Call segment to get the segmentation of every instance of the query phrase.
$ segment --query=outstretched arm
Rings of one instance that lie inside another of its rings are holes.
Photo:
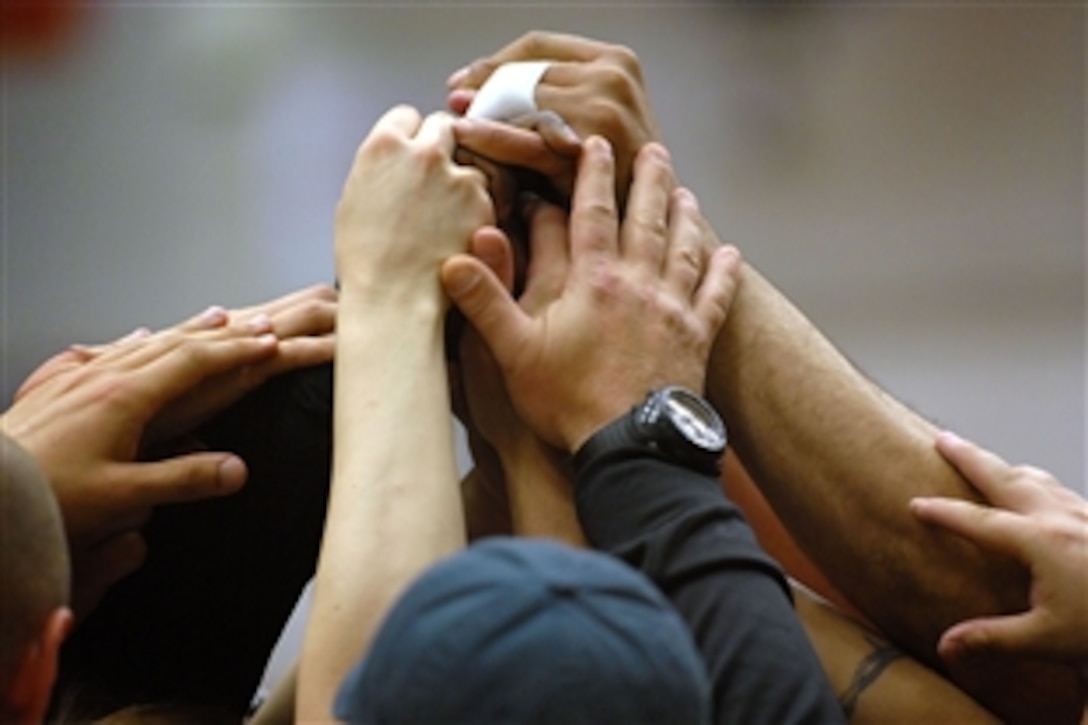
[[[383,615],[405,586],[428,565],[464,546],[464,528],[453,443],[443,342],[443,322],[448,304],[439,282],[439,266],[445,258],[467,249],[474,231],[494,220],[482,173],[453,165],[452,118],[440,113],[422,119],[414,109],[400,106],[383,115],[359,150],[344,188],[336,219],[336,260],[341,292],[337,323],[333,480],[312,605],[301,658],[296,716],[301,721],[328,721],[339,682],[366,648]]]

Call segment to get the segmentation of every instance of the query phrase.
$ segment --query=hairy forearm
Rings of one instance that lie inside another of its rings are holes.
[[[1007,560],[987,554],[958,538],[922,525],[909,513],[908,500],[917,494],[974,498],[974,491],[933,448],[937,429],[863,377],[806,318],[752,268],[745,265],[729,317],[717,341],[708,373],[708,393],[730,425],[732,446],[780,518],[804,550],[843,594],[900,646],[931,665],[940,667],[934,648],[941,632],[952,623],[985,612],[1012,611],[1026,607],[1027,572]],[[1062,675],[1035,689],[1038,693],[1060,684],[1067,695],[1069,680]],[[995,697],[1019,699],[1023,689],[995,688]]]
[[[441,334],[441,309],[420,305],[401,306],[371,298],[361,299],[345,288],[341,297],[342,313],[338,327],[335,391],[335,426],[333,476],[328,515],[316,580],[314,601],[303,651],[298,713],[300,718],[328,718],[334,692],[344,674],[365,650],[382,617],[406,585],[434,561],[464,546],[464,520],[460,501]]]
[[[1023,602],[1022,582],[1014,572],[995,571],[988,560],[960,540],[925,528],[909,514],[908,500],[921,492],[968,497],[972,490],[932,447],[937,429],[872,384],[845,359],[817,329],[755,270],[746,266],[729,318],[712,355],[708,384],[710,395],[730,424],[734,449],[786,526],[834,583],[871,618],[890,633],[931,648],[941,631],[968,608],[1014,606]],[[889,606],[895,600],[917,602],[920,595],[932,600],[940,614],[931,610],[916,619],[910,614],[920,609]]]

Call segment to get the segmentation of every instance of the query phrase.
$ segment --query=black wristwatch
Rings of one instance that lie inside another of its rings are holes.
[[[608,424],[589,438],[574,455],[573,462],[575,471],[580,471],[593,460],[613,450],[639,448],[648,450],[664,460],[716,477],[720,471],[720,460],[727,444],[727,433],[724,423],[711,405],[700,396],[680,386],[669,386],[652,391],[643,402],[624,415]]]

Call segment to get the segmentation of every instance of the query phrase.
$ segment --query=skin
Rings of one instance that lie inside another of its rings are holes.
[[[483,173],[453,164],[452,117],[437,113],[424,119],[413,109],[401,105],[384,114],[358,150],[337,208],[335,250],[341,293],[337,322],[333,480],[312,605],[301,656],[295,714],[299,721],[330,721],[333,697],[344,675],[366,648],[381,619],[405,586],[429,565],[464,546],[465,530],[449,414],[450,400],[445,363],[443,324],[448,303],[439,282],[439,268],[445,258],[467,250],[475,233],[495,220]],[[418,466],[420,450],[427,451],[426,466]]]
[[[948,498],[913,498],[909,505],[916,518],[938,529],[944,529],[1028,567],[1032,576],[1030,608],[1009,616],[976,618],[960,622],[943,632],[937,650],[946,661],[988,657],[996,652],[1063,660],[1084,667],[1088,660],[1088,502],[1045,471],[1029,466],[1012,466],[1000,457],[946,431],[937,438],[936,449],[979,490],[989,506]]]
[[[80,618],[86,615],[111,585],[140,566],[147,551],[139,530],[156,506],[232,494],[246,482],[245,462],[231,454],[178,447],[179,437],[278,372],[328,361],[333,351],[331,306],[333,298],[327,288],[314,289],[236,314],[217,309],[157,333],[141,331],[102,346],[76,346],[48,360],[21,387],[11,407],[0,418],[0,429],[33,455],[48,478],[63,515],[74,571],[73,605]],[[171,456],[154,455],[155,451],[172,451]]]
[[[733,247],[721,247],[707,259],[695,230],[698,207],[693,195],[685,189],[668,190],[675,186],[666,150],[657,143],[646,147],[636,162],[644,184],[636,184],[631,193],[631,212],[620,222],[613,189],[615,170],[611,148],[602,137],[590,137],[583,148],[580,171],[590,179],[579,185],[572,203],[569,250],[553,242],[556,258],[540,265],[547,273],[531,276],[524,296],[548,300],[537,315],[529,315],[512,299],[497,276],[481,260],[461,255],[443,265],[443,282],[448,293],[487,344],[498,363],[519,416],[549,445],[573,453],[595,430],[639,402],[648,390],[670,382],[702,391],[708,349],[726,313],[739,254]],[[667,366],[644,351],[660,348],[662,339],[674,340],[675,363]],[[549,225],[538,217],[534,237],[564,230],[561,224]],[[597,344],[605,330],[615,335],[615,342],[605,347]]]
[[[707,394],[731,426],[733,449],[789,532],[837,590],[900,647],[945,674],[1003,718],[1012,721],[1074,721],[1080,714],[1083,696],[1077,672],[1066,666],[997,654],[982,666],[944,663],[936,646],[944,630],[959,620],[1024,610],[1028,601],[1028,573],[1022,565],[973,546],[954,535],[925,526],[911,514],[907,503],[914,496],[939,496],[978,501],[976,490],[933,448],[939,430],[873,384],[844,357],[796,307],[753,267],[743,264],[732,311],[714,345],[707,372]],[[561,64],[546,71],[536,96],[539,108],[560,114],[579,135],[600,131],[614,139],[617,159],[634,158],[642,144],[657,136],[633,52],[616,46],[570,36],[532,32],[450,77],[450,107],[463,109],[497,62],[557,58]],[[458,141],[481,156],[527,166],[551,177],[557,191],[565,187],[570,158],[549,153],[548,145],[525,131],[465,120],[458,124]],[[571,83],[607,97],[591,103]]]
[[[467,411],[463,418],[478,441],[472,450],[498,460],[497,469],[487,463],[487,475],[500,477],[486,485],[505,489],[508,496],[499,501],[510,513],[505,525],[517,535],[545,536],[584,546],[586,541],[571,500],[571,474],[567,468],[565,451],[543,441],[517,413],[506,376],[479,334],[470,328],[463,339],[460,357]],[[798,614],[815,646],[832,684],[839,693],[857,687],[857,705],[852,722],[880,722],[891,710],[903,718],[919,721],[939,713],[958,722],[995,722],[993,717],[945,679],[902,654],[877,679],[854,684],[861,661],[875,649],[865,628],[804,592],[797,591]],[[569,266],[567,284],[572,286],[577,275],[574,262],[550,259],[563,244],[550,236],[549,229],[561,229],[563,213],[554,207],[538,210],[534,228],[533,268],[528,289],[517,300],[518,307],[529,318],[547,319],[548,308],[570,292],[542,291],[553,284],[535,284],[534,274],[554,270],[557,265]],[[535,381],[526,384],[522,404],[547,409],[548,403],[534,396]],[[550,350],[542,354],[530,345],[526,354],[535,361],[549,358]],[[496,323],[493,336],[513,335],[507,326]],[[500,267],[495,280],[508,287],[507,274]],[[636,171],[659,161],[640,157]],[[651,228],[636,214],[630,227]],[[659,192],[667,195],[670,185],[662,175]],[[494,286],[475,294],[501,296]],[[633,194],[632,210],[639,198]],[[580,406],[588,401],[578,398]],[[729,274],[737,273],[732,265]]]

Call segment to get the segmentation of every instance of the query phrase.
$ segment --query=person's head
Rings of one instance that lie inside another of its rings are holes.
[[[61,516],[49,484],[31,456],[5,435],[0,434],[0,696],[0,722],[40,722],[47,706],[55,679],[60,647],[71,626],[72,616],[68,608],[70,574],[67,546]]]
[[[704,723],[710,720],[710,691],[705,667],[685,624],[648,579],[611,556],[542,540],[495,538],[486,540],[432,567],[413,583],[388,614],[365,657],[344,680],[333,710],[342,721],[373,723],[419,722],[588,723]]]

